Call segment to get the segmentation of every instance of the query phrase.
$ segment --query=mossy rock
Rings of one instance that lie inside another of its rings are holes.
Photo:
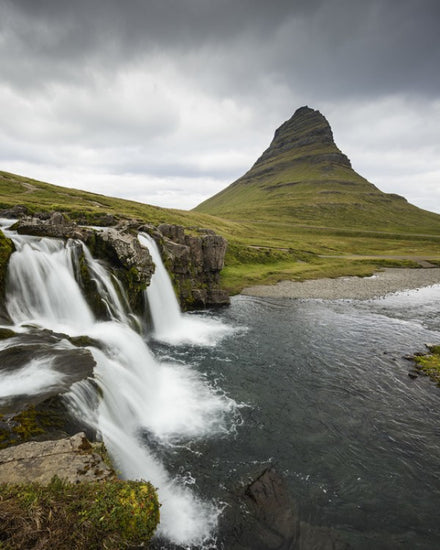
[[[430,353],[424,354],[419,354],[412,356],[416,364],[416,371],[427,376],[438,385],[440,386],[440,345],[431,345],[427,347],[430,351]]]
[[[59,398],[55,397],[47,400],[35,406],[31,405],[16,413],[10,414],[0,414],[0,448],[4,448],[31,440],[38,439],[42,437],[47,438],[51,435],[65,434],[70,422],[67,411]]]
[[[102,343],[97,340],[90,337],[86,335],[83,335],[79,336],[74,336],[76,337],[69,336],[67,337],[68,339],[74,346],[79,347],[88,347],[90,346],[98,348],[102,348]]]
[[[5,328],[0,328],[0,340],[2,340],[14,337],[16,334],[13,330]]]
[[[4,315],[4,303],[6,283],[6,279],[9,259],[15,249],[13,243],[10,239],[6,238],[2,231],[0,231],[0,316],[3,312]]]

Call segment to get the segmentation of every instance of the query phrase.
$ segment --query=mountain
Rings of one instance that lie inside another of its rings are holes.
[[[261,221],[278,220],[295,224],[355,229],[369,229],[389,231],[424,232],[440,232],[440,216],[420,209],[410,204],[401,196],[383,192],[352,169],[350,160],[336,146],[331,128],[325,117],[318,111],[305,106],[298,109],[291,118],[278,128],[270,145],[248,172],[224,190],[197,206],[194,210],[233,220],[248,221]]]

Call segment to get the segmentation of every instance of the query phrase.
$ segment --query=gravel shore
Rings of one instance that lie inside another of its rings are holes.
[[[334,279],[326,278],[301,282],[283,281],[273,285],[261,285],[244,288],[241,294],[245,295],[280,298],[303,298],[326,299],[369,299],[386,295],[386,294],[440,284],[440,268],[423,268],[417,269],[395,268],[388,268],[370,277],[342,277]]]

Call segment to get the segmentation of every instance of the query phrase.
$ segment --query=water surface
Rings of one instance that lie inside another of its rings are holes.
[[[191,450],[167,458],[176,472],[192,471],[197,489],[211,498],[221,499],[226,489],[248,472],[269,461],[286,475],[292,495],[299,502],[302,519],[315,524],[335,527],[357,549],[385,548],[432,549],[440,546],[440,528],[436,512],[440,505],[440,390],[426,378],[409,379],[410,363],[402,356],[424,350],[424,342],[440,342],[438,313],[440,304],[439,286],[369,301],[284,300],[238,297],[220,315],[225,323],[246,328],[225,339],[215,348],[170,348],[155,344],[156,354],[171,354],[175,359],[191,363],[214,385],[245,406],[241,408],[242,424],[238,426],[233,441],[230,435],[191,445]]]

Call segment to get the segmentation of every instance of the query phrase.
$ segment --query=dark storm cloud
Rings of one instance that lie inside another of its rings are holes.
[[[3,36],[9,51],[3,53],[11,77],[19,79],[22,85],[48,84],[42,79],[83,79],[95,71],[110,72],[148,55],[169,53],[191,73],[199,72],[199,77],[223,93],[249,89],[265,72],[305,92],[317,85],[326,87],[327,97],[336,94],[351,94],[366,95],[380,91],[388,93],[404,88],[411,92],[430,95],[437,92],[440,82],[440,71],[432,69],[439,61],[439,43],[440,3],[435,0],[389,0],[361,1],[351,0],[317,1],[218,0],[104,1],[15,0],[2,4]],[[41,78],[29,78],[33,73]]]

